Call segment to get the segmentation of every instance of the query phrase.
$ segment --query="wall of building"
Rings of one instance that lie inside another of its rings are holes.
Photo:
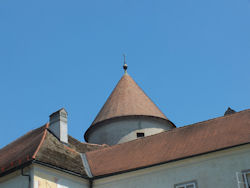
[[[1,178],[0,179],[0,188],[28,188],[29,184],[29,180],[28,177],[24,176],[21,175],[21,170],[18,170],[14,172]],[[28,170],[24,170],[25,174],[29,174],[30,172],[29,168]]]
[[[89,185],[88,181],[82,178],[66,173],[61,172],[57,170],[55,170],[51,168],[47,168],[39,165],[35,165],[34,168],[34,188],[87,188],[90,186]]]
[[[89,143],[104,144],[112,145],[120,143],[127,142],[132,140],[137,139],[137,132],[142,132],[147,136],[148,136],[159,133],[172,128],[172,125],[166,121],[162,120],[159,120],[155,118],[141,117],[133,117],[129,118],[123,119],[118,119],[108,123],[96,127],[94,131],[89,134],[89,138],[88,141]]]
[[[233,148],[186,159],[157,166],[103,178],[94,180],[93,188],[158,188],[166,187],[167,188],[174,188],[174,185],[185,182],[195,181],[199,188],[223,187],[232,188],[245,188],[243,183],[238,184],[237,179],[237,172],[238,174],[239,181],[244,182],[241,172],[250,172],[250,162],[249,158],[250,154],[250,144],[247,145]],[[24,172],[27,174],[31,174],[31,188],[44,188],[48,187],[53,188],[88,188],[89,184],[88,180],[66,173],[39,165],[33,165],[33,168],[26,168]],[[28,177],[21,176],[21,170],[17,170],[16,172],[0,178],[0,188],[28,188]]]
[[[3,188],[28,188],[28,178],[26,177],[24,177],[20,175],[19,176],[13,177],[13,178],[3,182],[0,182],[0,187]]]
[[[162,165],[132,172],[122,174],[100,179],[94,181],[94,188],[164,188],[174,188],[174,185],[177,184],[194,180],[196,181],[199,188],[244,188],[243,184],[238,185],[237,183],[236,172],[242,172],[243,170],[250,169],[250,145],[246,145],[239,147],[230,149],[216,152],[200,156],[169,163]],[[243,181],[241,174],[239,174],[239,180]]]

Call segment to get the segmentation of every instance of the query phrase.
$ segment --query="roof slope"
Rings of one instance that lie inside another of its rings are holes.
[[[106,146],[100,145],[84,143],[80,142],[73,138],[74,137],[69,136],[69,141],[68,146],[62,143],[50,132],[48,128],[49,124],[46,125],[31,131],[10,144],[6,146],[0,150],[0,175],[5,172],[21,165],[28,162],[35,161],[44,163],[82,175],[86,175],[82,162],[81,155],[79,154],[94,150]]]
[[[123,75],[123,76],[118,83],[113,91],[100,111],[93,122],[92,125],[96,124],[105,120],[117,117],[135,115],[152,116],[161,118],[167,120],[167,118],[152,101],[143,91],[130,76],[127,73]]]
[[[0,167],[1,169],[0,174],[6,171],[16,167],[25,163],[31,160],[32,160],[33,156],[36,152],[36,151],[44,136],[44,133],[46,126],[42,126],[42,127],[36,129],[29,132],[8,145],[1,149],[0,150]]]
[[[82,159],[80,154],[89,151],[95,150],[106,146],[104,145],[90,144],[86,143],[82,143],[73,138],[74,137],[69,136],[69,142],[68,146],[62,143],[49,131],[48,131],[45,139],[35,158],[35,160],[49,164],[60,168],[65,169],[78,174],[85,175],[86,175],[85,169],[83,165]]]
[[[0,150],[0,175],[23,164],[34,160],[58,167],[78,174],[84,176],[86,175],[82,162],[80,154],[85,152],[93,176],[99,176],[136,169],[181,159],[231,147],[250,143],[250,110],[243,111],[217,118],[168,131],[151,136],[120,144],[108,147],[101,145],[82,143],[69,136],[69,144],[67,145],[60,142],[48,129],[49,123],[43,126],[31,131]]]
[[[167,162],[205,153],[243,144],[250,143],[250,110],[246,110],[237,113],[202,122],[168,131],[155,135],[116,145],[95,151],[87,152],[86,154],[93,176],[100,176],[120,172]]]

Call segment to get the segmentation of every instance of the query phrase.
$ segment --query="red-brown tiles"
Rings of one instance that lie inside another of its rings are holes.
[[[116,145],[106,148],[86,153],[93,176],[99,176],[143,167],[193,156],[226,148],[243,144],[250,143],[250,109],[230,115],[221,117],[214,119],[175,129],[151,136],[121,144]]]

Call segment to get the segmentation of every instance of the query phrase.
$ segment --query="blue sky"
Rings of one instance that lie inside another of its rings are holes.
[[[83,134],[93,120],[122,75],[122,53],[127,54],[128,72],[147,94],[154,101],[170,120],[178,126],[182,126],[193,123],[217,117],[223,115],[228,106],[238,111],[250,108],[250,0],[244,0],[112,0],[93,0],[89,1],[77,0],[72,1],[60,0],[45,0],[41,1],[27,0],[0,0],[0,7],[0,124],[1,128],[0,137],[0,148],[29,131],[46,123],[50,114],[64,106],[69,113],[69,133],[83,142]]]

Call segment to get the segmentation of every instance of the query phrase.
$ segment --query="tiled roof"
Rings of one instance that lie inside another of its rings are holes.
[[[39,146],[45,135],[45,130],[47,125],[46,125],[29,132],[15,141],[4,147],[4,148],[0,149],[0,174],[25,163],[32,160],[35,156],[39,147]]]
[[[80,153],[84,153],[88,151],[94,150],[106,146],[93,144],[83,143],[78,141],[69,135],[69,141],[68,146],[62,143],[50,132],[48,128],[49,124],[46,125],[31,131],[10,144],[6,146],[0,150],[0,175],[25,163],[33,161],[37,161],[52,165],[57,167],[63,169],[82,175],[86,175],[82,162],[81,158]]]
[[[86,172],[84,170],[80,153],[85,153],[88,161],[91,172],[94,177],[132,170],[149,166],[165,163],[182,159],[219,150],[250,143],[250,110],[243,111],[206,121],[197,123],[183,127],[177,128],[154,135],[124,143],[112,146],[108,146],[84,143],[81,143],[69,135],[69,145],[62,144],[48,129],[49,124],[31,131],[0,150],[0,175],[25,163],[33,160],[41,162],[85,176]]]
[[[155,135],[120,144],[86,153],[91,171],[94,176],[100,176],[114,173],[121,172],[168,162],[206,153],[231,147],[243,144],[250,143],[250,110],[247,110],[202,122],[179,128],[177,128]]]
[[[169,121],[167,118],[160,110],[135,82],[129,74],[124,74],[109,97],[106,102],[103,106],[93,122],[90,128],[103,121],[115,118],[127,116],[146,116],[160,118]],[[86,135],[88,131],[85,134],[85,138],[86,140]]]

